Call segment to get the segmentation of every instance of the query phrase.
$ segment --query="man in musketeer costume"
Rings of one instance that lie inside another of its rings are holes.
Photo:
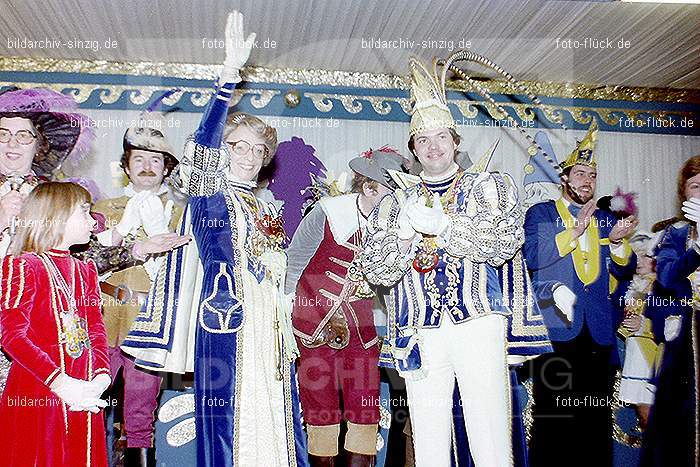
[[[226,59],[218,87],[207,108],[197,131],[188,139],[177,174],[184,190],[191,195],[179,229],[181,233],[192,232],[197,248],[187,247],[169,254],[152,287],[145,310],[139,314],[122,348],[137,357],[137,363],[147,367],[181,372],[194,369],[197,466],[308,465],[305,436],[302,430],[294,364],[298,353],[291,326],[291,309],[284,296],[286,257],[282,245],[286,237],[280,219],[272,206],[255,197],[253,192],[260,169],[273,159],[277,143],[276,131],[254,116],[240,113],[228,114],[229,100],[241,78],[239,72],[250,56],[255,34],[243,39],[243,15],[235,12],[229,15],[226,28]]]
[[[377,337],[373,313],[373,292],[365,281],[358,263],[367,218],[377,204],[397,187],[387,170],[401,171],[402,158],[394,149],[382,148],[352,159],[349,164],[354,173],[351,194],[322,198],[301,222],[288,249],[289,265],[285,288],[287,294],[295,294],[292,319],[295,334],[300,344],[299,377],[300,393],[308,437],[310,464],[320,466],[332,466],[337,455],[341,421],[346,419],[345,456],[348,466],[372,466],[376,454],[380,388]]]
[[[515,184],[507,174],[485,172],[487,162],[496,147],[468,171],[462,170],[455,161],[455,153],[460,141],[446,98],[443,75],[439,77],[437,65],[431,73],[413,58],[410,63],[412,73],[411,92],[414,103],[410,127],[409,147],[423,167],[419,182],[385,197],[369,219],[367,237],[361,263],[369,283],[388,287],[388,335],[382,347],[380,364],[397,368],[406,381],[414,444],[416,465],[447,466],[451,464],[452,443],[453,391],[457,383],[471,455],[477,467],[512,466],[510,389],[507,354],[524,358],[549,350],[546,335],[532,291],[520,250],[524,237],[521,212]]]
[[[594,465],[612,465],[612,439],[611,406],[606,400],[611,399],[614,372],[612,361],[615,339],[613,322],[615,313],[609,297],[611,275],[627,276],[633,273],[637,261],[630,261],[631,250],[625,239],[638,224],[633,216],[619,221],[609,212],[596,209],[594,196],[596,184],[597,166],[594,151],[598,126],[594,121],[586,136],[562,165],[562,196],[557,200],[536,204],[527,211],[525,222],[525,256],[535,284],[556,283],[565,285],[564,292],[574,292],[569,298],[559,299],[559,289],[553,290],[553,300],[542,311],[554,348],[554,353],[533,361],[534,425],[530,456],[532,466],[560,466],[561,459],[573,456]],[[578,443],[585,438],[587,443]]]
[[[122,196],[101,200],[94,205],[93,211],[104,215],[107,224],[115,226],[96,235],[100,243],[108,247],[134,243],[138,256],[140,243],[134,242],[174,231],[181,219],[183,199],[164,182],[178,162],[162,131],[164,120],[159,112],[145,112],[136,125],[128,129],[124,135],[121,165],[129,180],[129,184],[124,188]],[[117,269],[102,281],[104,319],[110,348],[110,362],[112,374],[116,376],[121,368],[124,382],[124,429],[127,447],[125,458],[125,466],[155,465],[155,453],[153,448],[154,416],[162,379],[159,375],[139,369],[119,348],[125,338],[146,298],[152,282],[165,257],[152,256],[143,263]]]

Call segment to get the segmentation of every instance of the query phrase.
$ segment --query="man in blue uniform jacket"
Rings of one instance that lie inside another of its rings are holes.
[[[561,465],[563,459],[576,459],[584,465],[607,466],[612,464],[611,410],[613,377],[614,313],[609,294],[616,281],[609,276],[626,274],[635,262],[625,238],[638,224],[633,216],[619,221],[609,212],[596,210],[594,194],[596,186],[597,166],[593,153],[598,128],[594,122],[585,138],[562,165],[562,198],[532,206],[526,213],[524,255],[534,283],[555,284],[549,306],[540,304],[555,352],[539,358],[533,362],[534,420],[530,457],[532,465],[538,467]]]

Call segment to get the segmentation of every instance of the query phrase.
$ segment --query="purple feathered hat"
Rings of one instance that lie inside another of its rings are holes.
[[[36,175],[48,177],[67,160],[74,164],[78,162],[89,152],[91,144],[95,137],[90,118],[74,111],[79,107],[73,98],[51,90],[38,88],[26,89],[10,89],[0,93],[0,117],[6,117],[13,118],[17,117],[30,119],[36,128],[47,140],[50,149],[44,154],[37,154],[34,158],[32,167]]]

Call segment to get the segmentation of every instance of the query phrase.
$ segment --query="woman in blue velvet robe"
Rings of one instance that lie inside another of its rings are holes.
[[[693,223],[681,221],[667,228],[657,254],[657,277],[662,286],[672,291],[675,299],[664,313],[663,331],[659,333],[664,341],[664,352],[657,383],[657,390],[644,440],[640,466],[700,466],[700,454],[698,450],[698,397],[697,393],[699,352],[698,333],[697,292],[700,285],[700,254],[697,247],[697,226]]]
[[[148,368],[179,372],[194,371],[197,466],[308,466],[306,436],[302,429],[294,363],[298,353],[291,328],[291,307],[283,293],[287,259],[283,247],[286,236],[275,208],[253,195],[260,169],[272,160],[277,146],[276,131],[255,116],[238,113],[228,114],[229,102],[240,79],[239,71],[249,56],[255,35],[244,41],[242,35],[242,14],[231,13],[226,28],[226,60],[219,84],[194,135],[187,140],[175,182],[190,196],[179,232],[193,234],[197,250],[190,246],[169,254],[152,287],[146,307],[140,314],[122,348],[136,357],[137,363]]]
[[[700,245],[697,226],[700,219],[700,154],[689,159],[680,171],[678,186],[678,198],[687,221],[679,221],[667,227],[658,248],[656,257],[657,281],[673,294],[674,301],[664,313],[663,331],[659,330],[665,342],[664,352],[657,382],[657,389],[643,446],[640,466],[662,466],[687,467],[700,465],[700,408],[698,402],[698,381],[700,377],[700,346],[698,341],[700,296]]]

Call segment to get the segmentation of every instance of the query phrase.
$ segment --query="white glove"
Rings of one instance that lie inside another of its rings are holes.
[[[139,211],[142,201],[150,192],[143,191],[136,194],[130,198],[126,205],[121,219],[115,227],[116,231],[123,237],[126,237],[127,235],[141,226],[141,219]]]
[[[682,203],[682,210],[686,218],[692,222],[698,223],[700,220],[700,199],[696,198],[692,198],[687,200]]]
[[[89,411],[95,413],[99,412],[99,409],[107,406],[107,402],[94,395],[98,387],[90,382],[74,378],[65,374],[61,374],[51,383],[50,388],[62,401],[68,405],[71,411]]]
[[[111,378],[106,374],[99,374],[86,384],[89,386],[85,389],[85,397],[82,402],[69,406],[69,411],[88,411],[92,413],[99,413],[100,409],[104,408],[109,404],[104,400],[100,399],[100,397],[111,384]]]
[[[88,384],[90,385],[88,396],[100,397],[111,384],[111,378],[106,374],[99,374],[92,379]]]
[[[664,324],[664,337],[667,342],[672,341],[677,338],[680,333],[681,326],[682,320],[681,316],[677,315],[673,315],[666,318]]]
[[[168,220],[161,200],[154,192],[149,192],[148,196],[144,197],[139,208],[139,213],[141,224],[147,236],[150,237],[169,232],[168,227]]]
[[[576,302],[576,296],[568,287],[562,284],[562,285],[557,286],[553,293],[553,297],[555,305],[565,316],[570,323],[573,322],[574,305]]]
[[[255,40],[256,34],[252,33],[244,41],[243,18],[243,14],[235,10],[228,15],[225,31],[225,58],[222,73],[218,82],[222,85],[225,83],[237,83],[241,81],[239,71],[244,66],[248,59],[252,50]]]
[[[111,229],[107,230],[105,230],[96,234],[96,237],[100,244],[104,246],[116,246],[112,244],[115,242],[114,241],[113,237],[113,233]]]
[[[427,207],[427,200],[423,197],[419,198],[417,202],[406,206],[406,214],[414,230],[423,234],[439,236],[446,231],[450,224],[450,218],[444,213],[440,195],[434,192],[432,207]]]

